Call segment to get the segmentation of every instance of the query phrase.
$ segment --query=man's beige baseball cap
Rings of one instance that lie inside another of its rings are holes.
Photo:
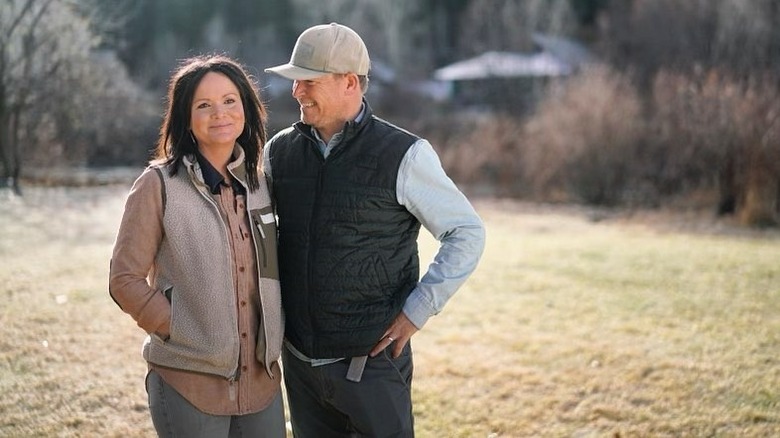
[[[335,23],[312,26],[307,29],[299,36],[292,53],[289,63],[265,69],[265,72],[274,73],[290,80],[310,80],[331,73],[354,73],[358,75],[367,75],[369,70],[370,62],[366,46],[358,34],[347,26]]]

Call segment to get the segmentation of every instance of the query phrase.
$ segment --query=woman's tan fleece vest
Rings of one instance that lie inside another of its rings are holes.
[[[150,273],[152,286],[165,292],[171,301],[171,320],[170,339],[164,340],[153,334],[144,344],[143,355],[146,360],[159,365],[218,375],[229,378],[235,375],[239,353],[236,301],[233,285],[227,227],[203,180],[197,161],[186,157],[176,176],[170,177],[169,168],[163,166],[156,169],[162,180],[164,210],[163,219],[164,235],[155,262],[156,269]],[[272,377],[271,365],[279,359],[284,331],[276,251],[276,225],[269,194],[261,174],[259,190],[247,191],[247,207],[257,255],[258,282],[262,311],[256,356]],[[237,148],[238,158],[228,166],[232,175],[246,187],[243,149]]]

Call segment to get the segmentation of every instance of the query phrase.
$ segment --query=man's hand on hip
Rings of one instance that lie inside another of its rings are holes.
[[[385,349],[392,345],[392,357],[398,357],[410,339],[419,329],[401,312],[396,318],[370,353],[371,358],[375,356]]]

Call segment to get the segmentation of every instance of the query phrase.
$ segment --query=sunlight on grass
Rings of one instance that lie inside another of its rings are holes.
[[[476,202],[488,228],[488,245],[479,269],[444,309],[413,339],[416,366],[413,392],[418,437],[577,437],[780,436],[780,233],[754,235],[668,231],[625,221],[589,221],[586,213],[525,210],[512,203]],[[0,295],[5,300],[0,315],[4,335],[0,339],[0,436],[90,436],[153,437],[143,386],[145,368],[139,349],[143,333],[112,302],[106,290],[109,257],[127,186],[84,189],[29,189],[24,199],[0,203]],[[421,261],[431,260],[436,244],[423,230],[421,240]]]
[[[416,394],[423,402],[416,406],[422,436],[629,436],[770,436],[780,431],[777,403],[780,368],[776,356],[780,349],[780,246],[778,240],[667,233],[631,226],[588,222],[585,217],[504,213],[498,209],[481,210],[488,226],[488,247],[480,267],[464,289],[455,296],[443,314],[433,319],[416,338],[417,363]]]

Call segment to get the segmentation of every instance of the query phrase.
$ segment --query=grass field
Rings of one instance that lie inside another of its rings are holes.
[[[693,219],[678,215],[614,213],[481,200],[475,202],[488,227],[488,248],[477,271],[446,309],[414,337],[415,367],[414,395],[418,437],[780,437],[780,231],[743,231],[709,218]],[[146,366],[140,356],[141,330],[115,306],[106,291],[108,260],[128,186],[111,186],[85,189],[29,188],[21,200],[0,191],[0,318],[0,437],[154,437],[142,384]],[[423,260],[429,260],[433,251],[432,238],[421,238]]]

